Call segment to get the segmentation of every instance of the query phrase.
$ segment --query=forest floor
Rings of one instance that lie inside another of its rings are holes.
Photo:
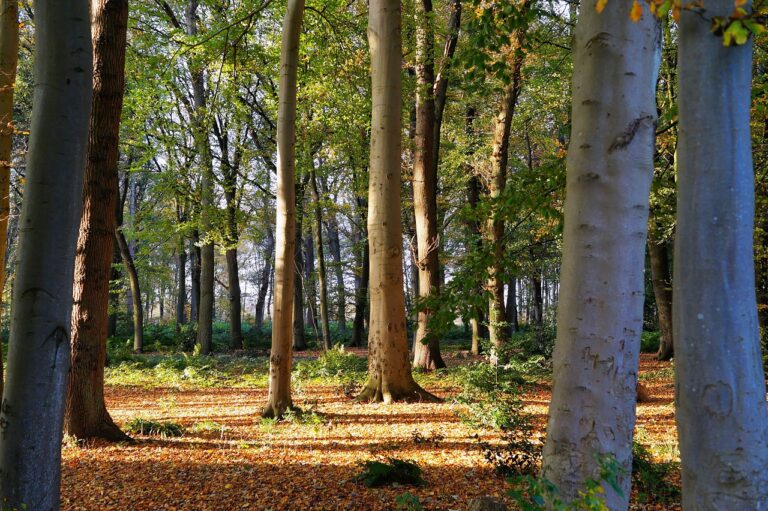
[[[63,450],[62,509],[66,511],[139,510],[187,511],[198,510],[397,510],[396,498],[406,491],[417,497],[425,510],[465,510],[471,498],[490,495],[505,499],[509,486],[485,460],[476,439],[498,440],[499,433],[476,430],[462,423],[457,413],[462,407],[451,399],[458,391],[452,379],[431,375],[417,375],[423,386],[446,400],[439,404],[356,404],[350,396],[353,385],[348,382],[316,381],[294,385],[294,400],[308,412],[303,419],[279,422],[261,420],[260,411],[268,394],[264,380],[232,384],[230,379],[218,384],[189,376],[173,382],[122,378],[108,373],[107,400],[114,421],[122,426],[137,418],[178,423],[185,429],[182,437],[135,436],[135,444],[86,443],[80,446],[67,441]],[[673,411],[673,389],[671,364],[656,362],[651,355],[642,355],[640,379],[650,392],[651,401],[638,405],[637,437],[659,460],[674,461],[678,458]],[[422,468],[426,485],[368,488],[356,480],[362,462],[391,457],[412,460]],[[547,380],[529,386],[523,400],[537,427],[543,431],[551,391]],[[632,509],[679,509],[678,505],[633,505]],[[466,358],[448,355],[449,367],[466,363]]]

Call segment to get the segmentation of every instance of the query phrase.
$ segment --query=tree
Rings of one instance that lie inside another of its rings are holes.
[[[35,3],[36,41],[35,80],[36,88],[21,219],[19,262],[15,279],[7,378],[0,415],[4,428],[0,440],[0,498],[6,508],[56,510],[59,506],[60,464],[65,392],[69,367],[69,346],[72,312],[72,289],[77,229],[81,211],[81,199],[92,89],[92,60],[89,4],[86,0],[42,1]]]
[[[296,150],[295,135],[296,113],[297,76],[300,38],[304,7],[304,0],[289,0],[284,19],[280,63],[279,103],[277,137],[278,158],[277,187],[277,204],[274,303],[268,403],[262,413],[264,417],[281,417],[292,405],[290,384],[292,360],[292,324],[294,280],[294,258],[296,221],[295,202],[295,180]]]
[[[129,295],[131,299],[131,305],[128,312],[132,315],[134,343],[133,344],[133,352],[140,353],[143,349],[144,339],[143,335],[144,325],[141,292],[137,268],[127,240],[121,228],[123,224],[125,204],[126,198],[129,192],[130,183],[130,179],[127,174],[124,179],[124,190],[120,197],[116,209],[116,221],[115,240],[117,244],[119,252],[129,283]]]
[[[401,189],[400,167],[401,149],[401,55],[400,0],[371,0],[369,7],[369,21],[368,36],[371,55],[372,97],[371,141],[368,203],[368,227],[370,255],[369,375],[365,387],[357,399],[361,401],[411,401],[415,400],[436,401],[436,397],[419,387],[412,377],[406,329],[402,266]]]
[[[128,10],[128,0],[100,0],[94,3],[92,22],[93,54],[93,103],[90,122],[90,131],[83,192],[83,208],[77,246],[73,300],[71,359],[65,423],[65,432],[77,438],[97,437],[118,441],[129,439],[113,422],[106,408],[103,394],[109,300],[109,291],[115,235],[118,176],[117,168],[119,131],[123,93]]]
[[[599,480],[598,457],[612,455],[619,464],[618,484],[623,493],[606,486],[606,501],[611,510],[627,509],[630,489],[632,435],[635,421],[635,403],[644,288],[644,252],[648,214],[648,199],[653,172],[653,146],[656,119],[655,86],[661,39],[656,19],[645,14],[636,24],[630,18],[630,3],[610,1],[602,14],[590,6],[582,8],[574,35],[574,70],[572,88],[572,135],[568,153],[563,256],[556,346],[553,358],[554,379],[542,473],[557,486],[564,501],[573,500],[589,478]]]
[[[309,177],[314,204],[314,216],[313,229],[314,241],[317,250],[318,268],[318,278],[320,298],[320,316],[323,347],[326,350],[330,349],[330,335],[329,324],[327,283],[322,231],[322,208],[316,174],[316,169],[312,165]]]
[[[754,179],[750,137],[751,41],[739,46],[724,46],[722,38],[711,33],[709,24],[695,12],[683,11],[680,18],[679,45],[679,100],[678,215],[673,292],[676,381],[676,413],[682,465],[683,505],[685,509],[759,509],[768,506],[768,488],[765,467],[768,463],[768,412],[757,322],[753,257]],[[708,0],[702,3],[706,17],[729,16],[734,7],[733,0]]]
[[[417,246],[418,290],[418,322],[413,348],[414,355],[413,366],[430,370],[446,367],[440,353],[439,339],[429,328],[429,321],[433,314],[431,308],[423,302],[438,294],[440,286],[438,253],[439,249],[439,239],[437,233],[437,171],[435,145],[436,118],[434,90],[435,83],[434,60],[434,37],[432,0],[420,0],[416,2],[416,24],[417,54],[416,73],[417,83],[416,96],[415,145],[413,171],[413,191]]]
[[[8,222],[10,214],[11,151],[13,139],[13,116],[14,90],[16,79],[18,60],[19,34],[19,9],[17,0],[1,0],[0,5],[0,300],[2,296],[5,283],[5,264],[8,242]],[[2,394],[3,380],[2,354],[0,351],[0,395]]]

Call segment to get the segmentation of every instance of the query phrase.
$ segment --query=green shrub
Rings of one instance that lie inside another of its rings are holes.
[[[157,422],[141,418],[136,418],[125,425],[125,430],[130,434],[136,434],[152,436],[171,437],[179,437],[183,435],[184,431],[179,424],[171,422]]]
[[[528,358],[536,356],[542,356],[549,360],[553,353],[556,336],[556,329],[554,324],[545,324],[538,326],[534,325],[523,328],[516,332],[510,337],[508,345],[513,358]]]
[[[633,486],[637,493],[637,498],[640,503],[668,504],[680,501],[680,489],[669,481],[670,477],[677,467],[674,463],[655,461],[649,450],[639,442],[633,442],[632,478]]]
[[[659,350],[660,342],[660,333],[657,331],[643,331],[641,337],[641,352],[646,353],[654,353]]]
[[[522,403],[520,399],[525,378],[511,366],[496,366],[487,363],[479,362],[458,368],[456,378],[462,385],[462,392],[456,397],[456,401],[467,406],[468,412],[459,414],[463,422],[473,427],[482,427],[494,429],[501,429],[514,426],[517,422],[516,416],[522,412]]]
[[[372,460],[361,463],[363,471],[357,476],[357,480],[361,482],[366,486],[370,488],[383,486],[392,484],[415,485],[421,485],[426,482],[422,477],[422,470],[417,464],[411,461],[394,458],[387,458],[386,461],[380,461]]]
[[[367,363],[366,359],[345,351],[343,347],[339,345],[321,354],[316,360],[311,360],[301,361],[295,364],[294,373],[297,379],[302,380],[321,378],[354,377],[363,377],[367,369]]]
[[[422,506],[418,497],[408,492],[404,492],[396,497],[395,500],[396,507],[395,508],[396,511],[423,511],[423,506]]]

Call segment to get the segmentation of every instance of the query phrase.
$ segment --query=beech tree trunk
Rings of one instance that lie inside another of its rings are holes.
[[[118,224],[118,229],[115,234],[115,238],[118,245],[121,257],[129,283],[129,292],[131,297],[132,309],[128,312],[132,314],[134,340],[133,351],[139,353],[143,351],[143,314],[141,293],[139,280],[137,270],[130,252],[129,246],[123,233],[120,229]]]
[[[93,102],[90,120],[90,131],[83,192],[83,208],[77,244],[74,279],[71,346],[71,366],[67,395],[65,425],[66,433],[77,438],[102,438],[113,441],[122,441],[130,439],[112,420],[106,408],[104,397],[104,366],[106,358],[109,299],[109,291],[115,235],[118,180],[117,164],[120,120],[123,100],[125,57],[128,11],[128,0],[99,0],[93,3],[92,24],[93,66]]]
[[[69,366],[74,262],[80,213],[92,93],[92,57],[89,3],[85,0],[41,0],[35,3],[35,27],[34,104],[20,224],[18,262],[15,276],[7,377],[0,414],[3,430],[0,440],[0,500],[5,509],[59,510],[61,451],[65,397]]]
[[[366,386],[358,397],[359,401],[437,401],[436,397],[419,387],[412,377],[406,328],[403,280],[403,240],[401,222],[401,186],[400,169],[401,147],[401,55],[400,0],[370,0],[368,38],[371,51],[372,79],[371,166],[369,180],[368,228],[370,252],[370,290],[371,296],[369,330],[369,374]]]
[[[199,232],[195,229],[192,235],[192,239],[190,243],[190,251],[191,263],[190,267],[191,281],[190,304],[190,322],[197,324],[198,320],[199,304],[200,299],[201,253],[199,242]]]
[[[295,135],[297,72],[300,37],[305,0],[288,0],[287,8],[283,25],[280,74],[277,143],[278,154],[276,242],[273,324],[270,363],[270,380],[268,401],[262,415],[266,417],[281,417],[292,405],[291,392],[292,342],[291,336],[293,305],[295,243],[296,239],[295,192]]]
[[[676,383],[676,414],[682,465],[683,507],[687,510],[755,510],[768,508],[768,411],[757,321],[753,256],[754,180],[750,131],[752,40],[741,46],[724,47],[722,37],[711,32],[709,23],[695,12],[682,11],[679,26],[679,109],[678,198],[673,301]],[[707,16],[729,16],[734,8],[733,0],[705,0],[702,7]]]
[[[660,337],[660,343],[657,358],[661,360],[670,360],[674,355],[673,342],[672,303],[672,287],[670,267],[668,242],[658,243],[649,238],[648,247],[653,287],[656,305]]]
[[[511,125],[522,84],[521,72],[524,59],[522,45],[525,35],[523,29],[517,29],[514,39],[513,46],[510,50],[513,54],[510,82],[505,88],[503,101],[495,125],[491,166],[491,174],[488,181],[489,195],[492,204],[490,217],[486,225],[486,240],[492,248],[492,263],[488,270],[489,275],[487,286],[490,293],[489,304],[488,327],[490,341],[496,352],[491,355],[494,360],[500,355],[507,340],[506,315],[504,300],[504,281],[502,276],[504,260],[504,242],[503,238],[505,225],[504,218],[500,211],[500,198],[506,186],[506,179]]]
[[[322,211],[316,173],[314,167],[311,171],[310,179],[314,203],[314,240],[316,248],[318,266],[318,275],[320,311],[320,317],[323,347],[326,350],[330,349],[330,336],[328,307],[327,280],[324,253],[322,233]]]
[[[413,347],[413,367],[431,370],[446,367],[440,352],[439,339],[429,328],[429,322],[434,312],[422,302],[439,295],[440,286],[438,253],[439,249],[439,239],[437,233],[437,167],[434,150],[436,125],[435,118],[434,34],[432,0],[417,0],[415,4],[417,21],[416,26],[417,53],[416,74],[417,81],[416,98],[415,144],[413,174],[414,212],[417,238],[418,298],[417,327]]]
[[[357,243],[363,242],[359,252],[360,273],[356,278],[355,303],[355,316],[354,316],[352,337],[350,342],[350,346],[355,347],[362,347],[365,343],[365,330],[364,332],[366,314],[368,306],[370,263],[370,255],[369,246],[367,238],[367,227],[364,220],[367,216],[367,201],[365,197],[358,196],[357,201],[358,210],[360,215],[361,232],[358,233]]]
[[[652,181],[656,115],[655,90],[661,43],[659,22],[646,12],[638,22],[630,20],[630,2],[609,1],[603,13],[598,13],[593,5],[583,7],[575,30],[574,53],[572,136],[568,153],[563,256],[556,345],[553,358],[554,378],[542,475],[555,484],[565,502],[576,498],[588,479],[600,480],[599,456],[612,455],[620,467],[617,480],[621,493],[604,483],[606,503],[611,511],[627,510],[630,493],[632,436],[635,423],[635,406],[640,339],[643,323],[645,247],[650,186]]]
[[[304,185],[297,183],[295,189],[295,195],[297,202],[294,210],[295,218],[295,243],[294,262],[295,274],[294,283],[293,318],[292,322],[293,336],[292,346],[294,351],[304,351],[307,347],[305,328],[304,301],[305,303],[304,282],[305,260],[302,245],[303,218],[304,214],[303,207]]]
[[[8,242],[8,225],[10,214],[10,197],[11,155],[14,129],[13,118],[14,91],[17,71],[19,39],[19,9],[17,0],[0,0],[0,300],[3,294],[6,276],[5,271],[5,264]],[[0,396],[3,389],[3,371],[2,350],[0,350]]]
[[[344,281],[343,264],[341,256],[341,245],[338,221],[337,222],[336,213],[329,213],[327,221],[325,222],[328,241],[329,252],[333,261],[333,267],[336,284],[336,317],[339,331],[343,333],[347,330],[346,319],[346,293]]]
[[[205,116],[206,106],[204,70],[195,64],[190,62],[191,82],[193,97],[192,128],[195,147],[200,159],[200,168],[201,172],[199,226],[202,243],[200,247],[200,270],[198,314],[197,347],[201,355],[208,355],[212,350],[212,332],[214,313],[214,254],[214,244],[211,237],[213,228],[211,216],[214,206],[214,187],[213,160]],[[187,32],[190,36],[197,36],[197,10],[199,0],[189,0],[186,16]]]

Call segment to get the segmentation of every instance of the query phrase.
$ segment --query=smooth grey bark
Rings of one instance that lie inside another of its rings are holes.
[[[658,22],[646,13],[637,23],[630,20],[630,2],[610,1],[600,15],[593,7],[583,9],[575,30],[571,144],[568,153],[563,257],[556,346],[553,359],[554,380],[542,474],[559,488],[559,496],[567,502],[577,497],[588,479],[600,480],[597,456],[613,455],[621,469],[617,479],[623,495],[604,484],[606,502],[611,511],[627,510],[630,493],[631,456],[640,340],[643,323],[645,247],[650,186],[652,181],[656,115],[655,90],[661,40]]]
[[[0,498],[3,508],[51,511],[59,509],[61,447],[64,407],[69,362],[74,261],[81,202],[92,92],[92,55],[89,4],[86,0],[41,0],[35,3],[35,24],[34,105],[20,225],[19,256],[14,285],[7,378],[0,411],[3,433],[0,437]]]
[[[751,41],[741,46],[724,47],[721,37],[711,33],[709,23],[693,12],[681,12],[679,43],[679,105],[678,200],[673,293],[673,312],[676,372],[676,413],[682,465],[683,507],[687,510],[768,510],[768,416],[765,381],[760,350],[756,307],[753,252],[754,180],[750,133]],[[702,3],[707,16],[728,16],[733,10],[733,0],[707,0]]]
[[[262,414],[266,417],[280,417],[292,406],[291,393],[291,377],[292,357],[291,320],[294,309],[293,297],[295,271],[293,266],[296,242],[295,179],[296,150],[295,141],[297,78],[300,38],[304,7],[304,0],[289,0],[283,25],[280,67],[277,142],[278,166],[277,181],[276,242],[273,321],[270,363],[270,380],[268,401]]]

